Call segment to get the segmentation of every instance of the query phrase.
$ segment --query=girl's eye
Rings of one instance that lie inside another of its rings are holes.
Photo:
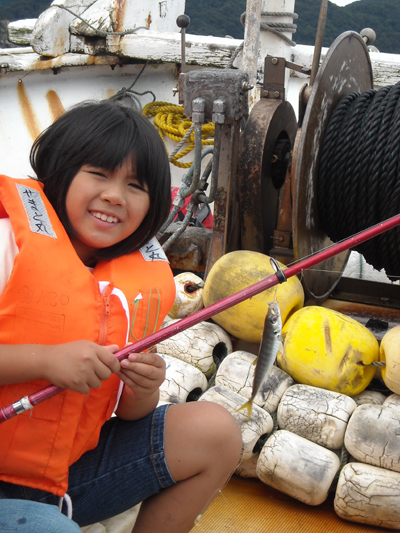
[[[136,182],[131,182],[129,185],[129,186],[142,191],[145,191],[145,188],[143,186]]]
[[[92,175],[95,176],[103,177],[104,178],[108,178],[108,176],[103,172],[99,170],[88,170],[87,172]]]

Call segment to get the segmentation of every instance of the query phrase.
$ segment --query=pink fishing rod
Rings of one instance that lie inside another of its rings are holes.
[[[396,215],[374,226],[310,256],[287,268],[283,271],[279,270],[266,278],[219,301],[145,338],[116,352],[115,355],[120,362],[132,353],[139,353],[195,325],[276,285],[285,281],[289,278],[329,258],[353,247],[395,227],[400,224],[400,215]],[[0,409],[0,423],[5,421],[32,408],[39,403],[65,390],[66,389],[51,385]]]

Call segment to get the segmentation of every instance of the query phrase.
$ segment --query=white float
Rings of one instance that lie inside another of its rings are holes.
[[[188,397],[192,396],[192,399],[196,399],[207,389],[208,383],[206,378],[200,370],[185,362],[170,356],[163,354],[158,354],[166,361],[166,376],[164,381],[160,387],[160,401],[167,403],[183,403],[187,401]]]
[[[400,411],[400,395],[395,394],[391,394],[393,395],[388,396],[383,403],[384,406],[387,407],[392,407],[398,410],[399,413]]]
[[[352,399],[356,402],[357,406],[361,405],[368,404],[382,405],[386,399],[385,395],[377,391],[367,390],[367,389],[362,392],[356,395],[352,396]]]
[[[253,449],[260,437],[271,432],[273,428],[273,422],[271,416],[265,411],[256,405],[253,406],[251,419],[249,420],[247,414],[247,410],[238,410],[245,402],[244,398],[225,387],[221,386],[215,386],[207,390],[198,401],[208,401],[216,403],[224,407],[234,416],[240,427],[242,435],[243,451],[243,459],[246,460],[251,458],[254,454]]]
[[[374,466],[360,463],[349,463],[342,468],[335,493],[334,507],[337,514],[342,518],[349,521],[367,524],[384,528],[400,530],[400,474]]]
[[[360,462],[369,464],[395,471],[400,473],[400,448],[399,444],[400,434],[400,419],[399,412],[391,407],[374,405],[360,405],[354,412],[348,424],[345,436],[345,444],[346,448],[352,456]]]
[[[224,386],[237,393],[247,399],[251,398],[254,374],[256,366],[255,365],[256,356],[248,352],[240,350],[232,353],[225,358],[218,369],[216,377],[216,384]],[[272,366],[270,375],[266,377],[254,399],[254,403],[271,414],[275,412],[278,406],[280,400],[287,388],[294,384],[294,380],[288,374],[276,366]]]
[[[179,319],[190,315],[198,311],[203,308],[203,295],[204,289],[197,286],[204,285],[203,279],[191,272],[184,272],[174,277],[176,292],[174,303],[168,316],[173,319]],[[192,291],[189,289],[194,286],[199,287]]]
[[[262,482],[288,495],[309,505],[318,505],[325,501],[334,478],[340,467],[340,460],[334,452],[288,431],[280,430],[271,435],[266,442],[260,454],[257,466],[257,475]]]
[[[214,373],[217,367],[215,360],[222,359],[228,354],[232,352],[232,344],[229,335],[218,325],[208,322],[202,322],[190,328],[189,328],[158,344],[156,348],[157,352],[172,356],[176,358],[184,361],[194,366],[203,372],[207,377]],[[165,325],[171,324],[171,321]]]
[[[350,417],[357,406],[354,400],[348,396],[335,392],[307,385],[296,384],[286,390],[278,407],[277,416],[279,427],[292,432],[326,448],[337,449],[342,448],[347,424]]]
[[[240,477],[249,478],[258,478],[256,469],[259,456],[259,453],[253,455],[249,458],[242,460],[237,467],[234,473]]]

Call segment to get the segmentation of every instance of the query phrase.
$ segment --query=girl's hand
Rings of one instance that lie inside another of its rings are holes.
[[[53,384],[66,389],[84,394],[88,393],[91,388],[96,388],[100,387],[103,381],[109,379],[113,373],[118,373],[120,369],[120,364],[117,358],[112,354],[118,350],[118,345],[105,346],[101,346],[93,342],[82,340],[56,345],[43,346],[44,350],[45,378]]]
[[[157,353],[131,353],[128,358],[121,361],[121,370],[118,374],[121,379],[125,384],[126,394],[132,398],[139,400],[143,400],[155,394],[164,380],[166,367],[165,361]]]

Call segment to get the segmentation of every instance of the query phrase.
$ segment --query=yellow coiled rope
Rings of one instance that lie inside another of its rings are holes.
[[[183,106],[172,104],[165,102],[151,102],[144,107],[142,111],[143,115],[149,118],[154,117],[153,123],[159,132],[165,144],[165,136],[178,143],[182,142],[183,138],[187,135],[193,123],[184,115]],[[192,151],[194,147],[194,131],[191,131],[184,144],[189,144],[183,150],[175,154],[170,158],[170,162],[176,166],[182,168],[189,168],[193,162],[182,163],[179,160]],[[215,142],[213,141],[215,127],[213,123],[209,123],[202,125],[202,145],[211,145]]]

